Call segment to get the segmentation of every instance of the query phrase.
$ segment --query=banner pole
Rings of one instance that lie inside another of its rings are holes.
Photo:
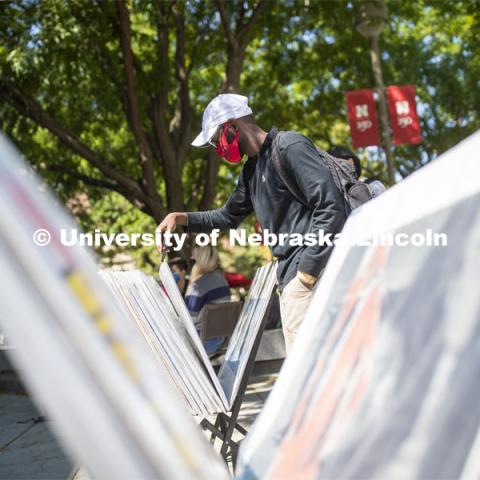
[[[381,67],[379,48],[379,35],[374,35],[370,37],[371,42],[371,55],[372,67],[377,89],[379,96],[379,117],[381,128],[382,146],[386,155],[386,159],[388,179],[390,186],[395,185],[395,170],[390,131],[389,126],[387,105],[385,89]]]

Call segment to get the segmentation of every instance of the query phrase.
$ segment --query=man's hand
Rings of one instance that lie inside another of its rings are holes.
[[[187,225],[187,212],[174,212],[167,215],[163,220],[157,227],[156,234],[160,233],[160,244],[157,243],[157,248],[160,253],[165,253],[165,247],[161,241],[161,235],[165,232],[171,232],[175,231],[177,225]]]
[[[318,278],[307,273],[299,271],[297,271],[297,276],[301,283],[305,286],[310,289],[312,289],[315,284]]]

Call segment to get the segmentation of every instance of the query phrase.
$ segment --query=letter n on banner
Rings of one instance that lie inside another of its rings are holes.
[[[380,134],[377,119],[376,107],[373,95],[373,90],[369,89],[352,91],[345,94],[352,139],[352,144],[354,148],[376,145],[380,145]]]
[[[395,145],[409,144],[417,144],[422,142],[422,138],[419,121],[416,110],[415,89],[415,85],[408,85],[404,86],[388,86],[387,91],[390,119],[393,133],[392,140]]]

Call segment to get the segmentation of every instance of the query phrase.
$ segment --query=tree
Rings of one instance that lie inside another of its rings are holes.
[[[135,1],[128,5],[124,0],[113,2],[74,0],[67,3],[47,0],[26,2],[20,1],[4,3],[1,8],[0,95],[10,106],[1,109],[3,128],[28,152],[35,152],[33,164],[67,197],[79,181],[90,187],[112,190],[122,195],[143,212],[160,221],[168,210],[210,207],[215,196],[219,159],[209,151],[206,160],[192,157],[188,147],[192,137],[192,120],[197,125],[206,97],[219,92],[238,91],[247,48],[254,36],[258,20],[265,10],[265,1],[208,2],[161,1],[148,3]],[[192,87],[203,94],[192,99]],[[211,71],[205,72],[212,62],[216,65]],[[221,74],[222,63],[225,71],[223,81]]]
[[[193,126],[198,130],[205,104],[218,92],[242,90],[248,94],[259,124],[268,130],[272,125],[303,132],[324,148],[350,140],[343,95],[345,91],[374,86],[367,43],[353,28],[353,5],[347,0],[312,2],[301,0],[267,1],[194,1],[113,3],[72,0],[68,2],[26,0],[0,3],[0,96],[8,102],[0,107],[1,124],[62,198],[67,198],[86,185],[92,201],[100,198],[105,189],[118,192],[140,209],[158,220],[166,210],[205,209],[225,200],[233,186],[239,168],[223,166],[213,151],[188,148]],[[478,1],[421,0],[414,2],[387,2],[390,10],[388,27],[380,36],[385,84],[416,84],[424,139],[420,146],[395,147],[397,172],[406,176],[480,127],[480,57],[475,53],[480,51]],[[360,151],[366,172],[382,174],[383,164],[375,150]]]
[[[320,2],[294,2],[293,8],[280,11],[268,23],[262,23],[262,33],[253,43],[256,62],[244,72],[243,87],[254,94],[251,102],[265,107],[259,116],[259,122],[268,126],[273,120],[278,127],[298,130],[308,135],[320,146],[327,148],[334,144],[349,144],[349,136],[344,99],[345,91],[374,87],[368,42],[353,29],[353,4],[348,1],[324,1]],[[387,2],[389,9],[388,28],[380,35],[383,71],[386,85],[416,84],[424,142],[417,146],[395,147],[396,169],[404,178],[454,145],[480,127],[480,57],[474,53],[480,51],[480,37],[474,33],[479,29],[479,1],[443,1],[424,0],[413,2]],[[366,172],[377,175],[382,174],[383,164],[375,148],[360,151]]]

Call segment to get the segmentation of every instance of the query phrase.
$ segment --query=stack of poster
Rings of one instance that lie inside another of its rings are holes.
[[[185,331],[177,313],[173,308],[168,297],[153,277],[148,276],[138,271],[129,272],[110,272],[101,274],[136,322],[149,346],[177,389],[188,405],[192,413],[204,416],[223,411],[225,403],[215,389],[212,378],[207,372],[196,351],[192,347],[191,336]]]
[[[225,355],[218,379],[213,369],[182,297],[167,263],[163,262],[160,269],[160,276],[164,291],[154,279],[138,271],[124,272],[106,271],[101,274],[116,296],[120,303],[131,316],[142,334],[145,341],[185,401],[193,414],[204,416],[230,410],[236,397],[246,364],[256,338],[260,333],[261,322],[267,310],[268,305],[276,280],[276,263],[271,263],[259,269],[256,274]]]
[[[480,264],[480,131],[386,193],[355,211],[344,228],[343,241],[336,246],[291,353],[272,392],[252,430],[241,447],[238,478],[243,479],[305,479],[362,478],[375,479],[480,478],[480,403],[478,399],[478,380],[480,376],[480,297],[478,287]]]
[[[228,345],[224,360],[219,372],[218,381],[211,366],[206,352],[201,343],[183,299],[167,263],[163,262],[160,269],[160,278],[174,307],[179,314],[185,329],[188,333],[193,346],[197,351],[216,386],[216,390],[220,390],[222,398],[226,397],[225,404],[227,413],[231,408],[234,402],[247,365],[247,361],[256,339],[259,334],[262,321],[267,312],[272,293],[276,283],[276,276],[277,262],[271,262],[257,270],[251,285],[235,328]]]
[[[46,413],[51,426],[74,462],[82,462],[94,478],[139,478],[225,479],[229,476],[224,464],[208,443],[166,378],[132,322],[116,305],[115,298],[97,273],[97,267],[90,252],[79,246],[65,247],[60,240],[60,230],[78,228],[4,137],[0,135],[0,277],[0,315],[3,331],[16,346],[10,353],[34,399]]]

